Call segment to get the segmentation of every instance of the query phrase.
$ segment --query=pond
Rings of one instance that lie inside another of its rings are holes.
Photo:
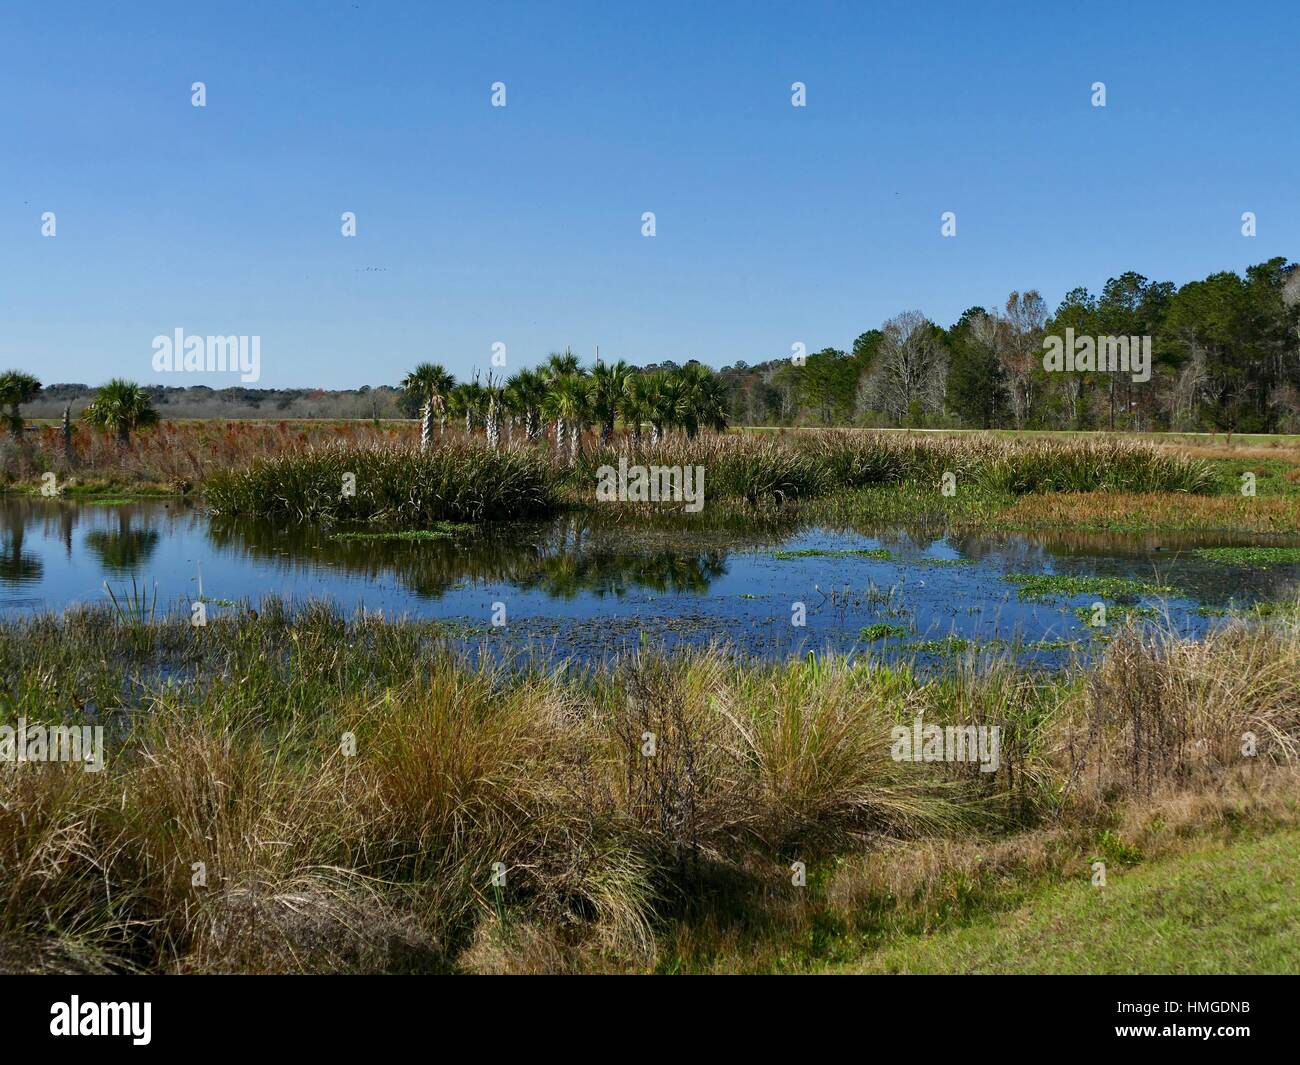
[[[1016,654],[1050,665],[1096,648],[1125,616],[1158,617],[1186,636],[1221,623],[1225,610],[1294,597],[1300,565],[1238,565],[1200,557],[1197,551],[1214,546],[1296,545],[1300,540],[1170,535],[961,533],[899,527],[840,529],[798,526],[740,532],[628,527],[589,513],[565,515],[550,522],[450,529],[420,540],[350,538],[312,528],[279,528],[219,520],[179,502],[86,503],[8,497],[0,501],[0,619],[110,601],[106,587],[121,599],[141,588],[158,597],[158,610],[188,613],[201,593],[210,617],[240,613],[270,594],[297,604],[324,599],[342,610],[441,620],[452,637],[477,650],[535,652],[556,659],[596,660],[644,644],[706,646],[714,641],[763,658],[781,658],[813,651],[915,655],[936,662],[971,648],[1014,648]],[[1102,585],[1025,584],[1023,575],[1107,580]],[[1092,605],[1106,607],[1102,626]]]

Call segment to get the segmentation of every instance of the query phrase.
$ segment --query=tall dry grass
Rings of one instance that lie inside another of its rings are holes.
[[[1273,767],[1293,764],[1300,739],[1300,634],[1286,623],[1239,625],[1195,644],[1133,632],[1119,637],[1096,666],[1050,678],[1004,664],[923,678],[905,667],[832,659],[759,666],[714,651],[668,658],[648,653],[583,675],[530,664],[474,664],[446,648],[431,625],[342,618],[322,606],[292,614],[271,600],[254,616],[213,620],[201,630],[173,618],[142,629],[95,610],[0,624],[0,721],[101,722],[108,730],[107,768],[96,774],[56,764],[0,765],[0,968],[152,971],[439,971],[458,968],[653,968],[683,924],[754,921],[788,891],[792,862],[814,871],[895,845],[1104,823],[1122,804],[1164,794],[1249,786]],[[1000,724],[1005,772],[981,774],[976,766],[893,761],[889,730],[920,715],[934,724]],[[1242,755],[1242,733],[1256,734],[1255,755]]]

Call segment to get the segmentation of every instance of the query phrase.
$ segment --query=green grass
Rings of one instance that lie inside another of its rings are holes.
[[[860,634],[862,639],[869,642],[873,642],[881,640],[906,636],[911,631],[905,626],[896,625],[885,623],[877,623],[861,629]]]
[[[640,654],[584,669],[463,654],[445,642],[464,625],[343,616],[321,603],[292,610],[274,598],[195,628],[183,612],[156,617],[151,594],[134,587],[113,607],[4,619],[0,634],[0,722],[79,723],[93,713],[108,733],[103,772],[53,765],[0,773],[0,967],[204,972],[475,971],[772,970],[851,961],[925,930],[952,929],[1027,905],[1100,854],[1112,865],[1112,891],[1127,880],[1126,863],[1165,853],[1147,827],[1129,831],[1124,812],[1169,788],[1199,804],[1162,838],[1216,828],[1206,811],[1234,786],[1243,797],[1217,827],[1260,830],[1271,772],[1287,772],[1280,795],[1290,802],[1295,782],[1283,765],[1300,747],[1300,632],[1287,625],[1234,625],[1197,643],[1116,638],[1097,659],[1049,676],[1008,662],[957,664],[937,678],[869,654],[762,663],[712,651]],[[1002,722],[1005,773],[986,776],[968,766],[894,760],[890,733],[921,714],[929,723]],[[1239,737],[1249,728],[1260,736],[1254,764],[1244,766]],[[511,879],[494,895],[487,881],[495,862],[508,864]],[[807,892],[789,885],[793,858],[807,862]],[[211,887],[195,891],[193,862],[207,863]],[[1218,941],[1226,967],[1241,961],[1240,948]],[[902,626],[878,626],[863,634],[904,635]],[[645,734],[656,736],[657,755],[644,755]],[[1205,740],[1189,760],[1187,736]]]
[[[858,557],[881,561],[888,561],[892,559],[892,554],[888,549],[879,548],[873,549],[838,550],[804,549],[790,551],[773,551],[772,557],[779,560],[789,560],[808,557],[841,558]]]
[[[1300,563],[1300,548],[1292,547],[1216,547],[1199,549],[1194,552],[1198,558],[1235,565],[1251,565],[1262,566]]]
[[[933,936],[911,936],[875,954],[852,969],[869,973],[1127,974],[1300,973],[1300,892],[1296,892],[1296,871],[1300,866],[1300,831],[1289,830],[1254,840],[1214,847],[1132,868],[1107,867],[1107,888],[1092,887],[1090,869],[1081,867],[1076,881],[1045,892],[1014,911]]]
[[[1051,574],[1008,574],[1004,579],[1019,586],[1018,594],[1021,599],[1038,601],[1078,595],[1092,595],[1104,598],[1120,599],[1146,595],[1166,595],[1173,591],[1172,587],[1123,578]]]

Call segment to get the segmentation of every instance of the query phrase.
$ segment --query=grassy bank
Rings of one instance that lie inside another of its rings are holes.
[[[1289,829],[1262,836],[1209,845],[1192,843],[1188,851],[1135,867],[1121,875],[1110,874],[1103,890],[1080,877],[1038,895],[1010,913],[933,936],[908,936],[843,971],[880,973],[1169,974],[1271,974],[1300,972],[1300,895],[1296,880],[1300,862],[1300,831]]]
[[[504,451],[534,470],[534,491],[570,507],[594,507],[598,470],[624,457],[632,464],[705,467],[705,509],[697,515],[656,504],[602,504],[603,511],[634,523],[673,518],[692,525],[802,518],[847,526],[877,521],[1016,530],[1061,529],[1125,532],[1166,530],[1290,534],[1300,527],[1300,452],[1289,439],[1261,440],[1086,434],[930,433],[845,430],[807,431],[670,437],[658,446],[634,448],[625,433],[604,449],[587,433],[574,465],[554,453],[547,437],[527,446],[518,432]],[[53,472],[64,496],[117,498],[172,494],[270,516],[346,514],[332,478],[345,471],[321,456],[354,455],[344,465],[375,465],[372,453],[413,455],[390,470],[401,487],[421,494],[401,499],[395,490],[374,501],[374,513],[412,515],[474,511],[461,503],[492,490],[479,477],[493,463],[483,438],[452,429],[437,440],[432,460],[419,460],[416,427],[409,423],[169,423],[138,435],[129,451],[79,426],[71,460],[52,429],[19,446],[2,441],[5,461],[0,491],[40,493],[42,473]],[[429,462],[444,464],[434,485],[424,481]],[[1243,473],[1253,476],[1256,495],[1241,495]],[[519,516],[535,512],[534,498],[524,497]],[[436,491],[452,502],[427,498]],[[350,506],[363,521],[360,503]]]
[[[206,485],[205,499],[217,511],[277,519],[367,521],[411,526],[434,520],[482,520],[493,517],[531,517],[546,512],[560,499],[575,507],[595,506],[601,471],[624,465],[704,470],[704,507],[714,511],[774,509],[862,491],[907,489],[905,498],[940,505],[958,495],[1006,501],[1029,493],[1130,492],[1198,493],[1212,491],[1216,481],[1208,464],[1146,445],[1111,440],[1017,443],[979,437],[939,437],[821,432],[770,440],[731,435],[674,438],[654,446],[588,447],[573,464],[554,461],[544,449],[522,446],[494,450],[473,440],[447,439],[425,454],[405,445],[330,446],[256,461],[246,468],[213,473]],[[356,475],[356,497],[341,496],[339,485],[347,471]],[[624,504],[632,512],[660,509],[657,504]]]
[[[775,666],[738,662],[718,652],[664,657],[651,653],[584,674],[529,665],[474,665],[450,651],[435,624],[345,620],[321,607],[291,615],[268,601],[256,612],[193,628],[182,618],[146,625],[98,610],[0,625],[0,722],[101,723],[108,733],[106,767],[96,774],[61,765],[0,766],[0,966],[11,969],[125,969],[145,971],[615,971],[807,968],[860,955],[864,947],[1003,909],[1043,884],[1084,876],[1097,849],[1123,864],[1154,850],[1146,836],[1180,839],[1221,822],[1247,826],[1286,820],[1300,726],[1300,635],[1286,623],[1238,623],[1200,643],[1122,635],[1090,669],[1052,676],[958,661],[946,676],[922,678],[906,667],[824,659]],[[997,724],[1003,729],[998,773],[967,763],[895,761],[890,729],[919,715],[936,724]],[[1257,754],[1242,756],[1244,732],[1257,736]],[[807,885],[791,884],[794,863],[807,867]],[[1140,832],[1125,826],[1160,809]]]

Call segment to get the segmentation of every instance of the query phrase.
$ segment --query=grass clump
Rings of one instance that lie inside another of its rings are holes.
[[[216,473],[208,483],[205,500],[218,513],[277,520],[361,523],[423,529],[437,528],[439,522],[466,523],[540,517],[552,512],[557,504],[552,468],[535,453],[527,450],[498,450],[476,443],[449,442],[426,453],[403,445],[353,446],[341,444],[255,462],[247,469]],[[354,486],[354,494],[344,494],[345,485]]]
[[[907,626],[885,623],[876,623],[869,626],[863,627],[860,632],[861,639],[872,642],[888,639],[906,637],[910,631]]]
[[[474,660],[451,651],[434,623],[381,621],[265,600],[257,612],[193,627],[183,615],[143,624],[98,609],[0,622],[0,721],[101,723],[107,732],[104,769],[34,762],[0,774],[0,967],[15,970],[183,972],[646,971],[727,965],[778,967],[773,950],[804,967],[888,935],[943,926],[1009,900],[1008,869],[1028,886],[1083,866],[1094,850],[1148,859],[1151,840],[1122,826],[1124,811],[1157,795],[1199,796],[1183,824],[1202,824],[1207,808],[1296,760],[1300,740],[1300,635],[1288,624],[1234,623],[1198,643],[1122,629],[1097,663],[1052,678],[1002,662],[960,663],[937,679],[898,666],[826,656],[768,666],[714,651],[667,656],[649,652],[585,672]],[[892,729],[921,715],[934,724],[998,723],[1005,771],[984,775],[974,764],[897,762],[890,754]],[[790,887],[789,865],[807,863],[808,888]],[[1250,792],[1237,818],[1257,817],[1262,800]],[[195,862],[206,868],[206,887],[193,884]],[[1249,758],[1241,752],[1244,732],[1257,738]]]

